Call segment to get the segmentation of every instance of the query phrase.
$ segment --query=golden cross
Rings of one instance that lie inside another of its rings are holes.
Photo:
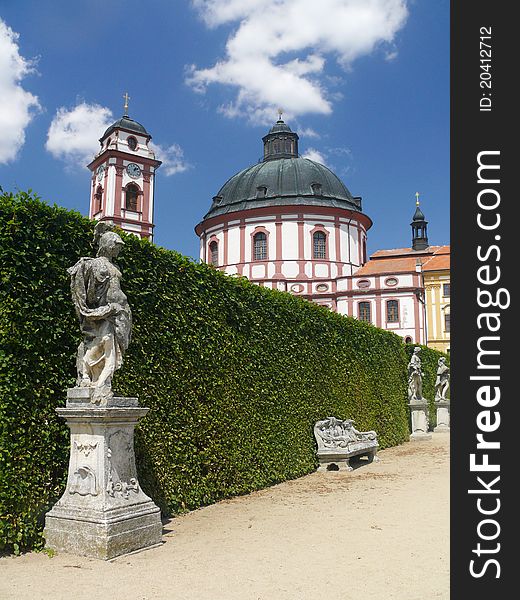
[[[125,114],[125,116],[128,116],[128,101],[130,98],[130,97],[127,92],[124,93],[123,97],[125,100],[124,108]]]
[[[417,192],[415,193],[416,199],[416,205],[419,206],[419,194],[420,196],[419,192]]]
[[[282,120],[283,110],[284,109],[278,108],[279,121],[280,120]]]

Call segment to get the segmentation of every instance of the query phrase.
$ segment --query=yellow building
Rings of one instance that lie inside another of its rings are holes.
[[[426,324],[427,328],[426,335],[428,346],[444,352],[449,352],[450,348],[450,246],[442,246],[434,255],[423,263],[422,267],[425,292]]]

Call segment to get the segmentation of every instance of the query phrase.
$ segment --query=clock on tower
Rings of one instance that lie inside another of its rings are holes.
[[[142,125],[128,116],[128,94],[125,94],[125,111],[123,116],[106,130],[100,140],[100,150],[88,166],[92,173],[90,205],[90,217],[99,220],[108,220],[113,222],[124,230],[144,238],[153,239],[154,190],[155,172],[162,162],[155,158],[155,154],[149,145],[151,136]]]

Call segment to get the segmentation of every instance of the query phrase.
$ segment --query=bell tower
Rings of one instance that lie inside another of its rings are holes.
[[[88,166],[92,173],[89,216],[94,219],[111,221],[125,231],[152,240],[153,234],[155,172],[161,163],[149,145],[151,136],[142,125],[128,116],[128,103],[129,97],[126,92],[123,116],[106,130],[100,140],[100,150]]]

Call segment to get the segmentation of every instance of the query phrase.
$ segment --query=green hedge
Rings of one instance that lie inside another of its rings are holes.
[[[420,355],[422,371],[424,372],[422,396],[428,400],[430,423],[430,429],[436,426],[435,386],[436,376],[437,378],[438,361],[440,357],[445,357],[447,366],[449,366],[449,355],[438,350],[419,344],[406,344],[406,351],[409,361],[413,354],[414,348],[418,345],[421,349]],[[448,397],[451,395],[448,389]]]
[[[354,419],[359,430],[376,429],[382,448],[408,440],[405,346],[397,336],[290,295],[262,288],[131,236],[125,236],[126,247],[117,261],[123,272],[123,287],[133,311],[133,337],[122,367],[114,379],[114,390],[121,395],[138,395],[142,404],[152,409],[136,430],[136,452],[140,484],[166,514],[173,514],[309,473],[316,468],[313,423],[328,415]],[[0,196],[0,548],[17,551],[42,545],[43,516],[64,490],[68,451],[68,430],[53,409],[64,405],[66,389],[75,382],[75,354],[80,335],[70,295],[67,270],[81,255],[90,255],[93,224],[79,214],[46,205],[31,193]]]

